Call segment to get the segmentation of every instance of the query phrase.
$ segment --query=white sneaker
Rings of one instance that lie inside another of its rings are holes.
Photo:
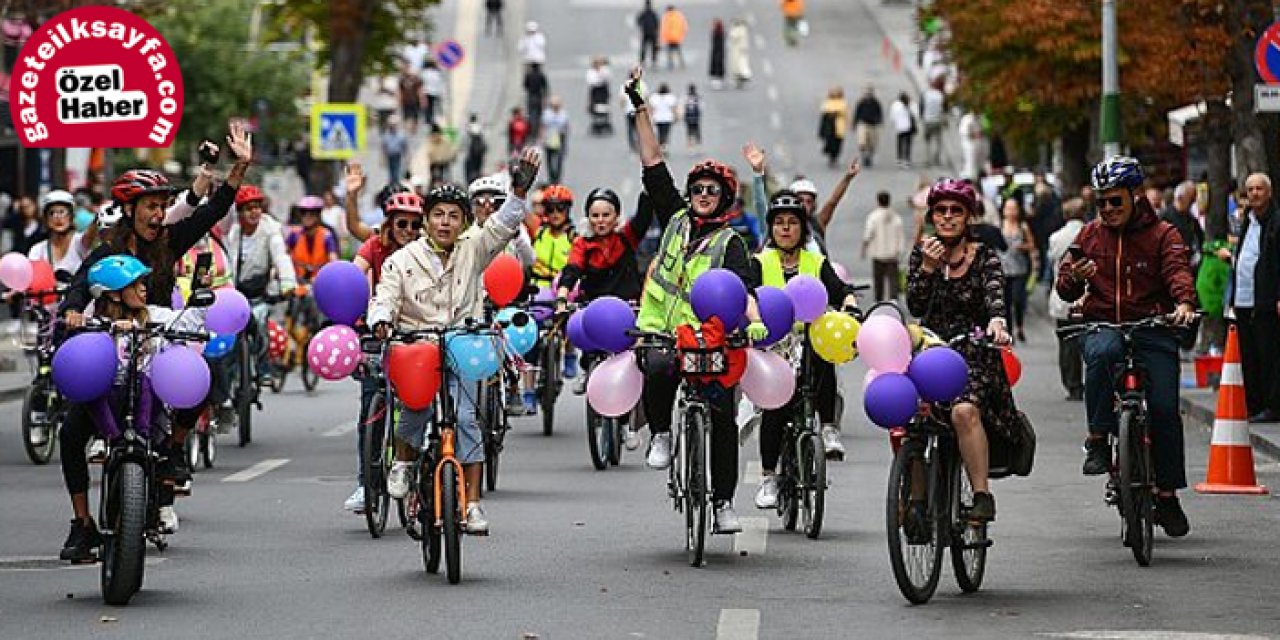
[[[777,477],[771,474],[761,478],[755,498],[755,506],[759,509],[773,509],[777,507],[779,492]]]
[[[638,429],[628,426],[625,431],[625,446],[627,450],[636,450],[640,443],[640,437]]]
[[[654,434],[651,439],[650,448],[647,457],[646,463],[648,467],[657,470],[662,470],[670,467],[672,456],[672,433],[664,433]]]
[[[845,456],[845,449],[840,439],[840,431],[832,426],[824,426],[822,430],[822,437],[826,458],[832,460],[843,460]]]
[[[724,500],[722,501],[717,501],[714,506],[714,531],[718,534],[732,534],[741,532],[742,528],[735,510],[731,501]]]
[[[87,460],[91,463],[100,463],[105,461],[106,457],[106,445],[105,440],[98,438],[93,438],[90,442],[87,448],[86,453]]]
[[[49,430],[47,426],[41,425],[31,427],[29,439],[32,446],[39,447],[45,445],[48,441],[48,436]]]
[[[179,528],[179,519],[173,506],[163,506],[159,508],[160,532],[167,535],[175,534]]]
[[[387,488],[389,496],[395,499],[402,499],[406,497],[409,491],[409,477],[410,463],[397,461],[393,465],[388,475],[387,482]]]
[[[363,513],[365,506],[364,488],[358,485],[353,492],[344,503],[344,510],[357,513]]]
[[[489,532],[489,524],[481,506],[478,502],[469,504],[466,511],[466,519],[465,528],[468,533],[475,535],[487,535]]]

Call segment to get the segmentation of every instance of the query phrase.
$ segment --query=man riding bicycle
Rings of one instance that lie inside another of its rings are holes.
[[[1161,220],[1141,192],[1145,176],[1139,163],[1131,157],[1114,156],[1093,167],[1092,185],[1097,194],[1099,218],[1085,226],[1061,263],[1056,289],[1065,302],[1078,302],[1085,321],[1127,322],[1160,315],[1171,315],[1175,325],[1189,325],[1196,317],[1197,300],[1194,279],[1189,268],[1189,250],[1176,228]],[[1153,328],[1134,333],[1135,356],[1148,375],[1147,406],[1151,419],[1153,457],[1157,494],[1155,503],[1156,520],[1170,537],[1185,536],[1190,528],[1175,491],[1186,487],[1183,430],[1179,409],[1180,366],[1177,335],[1165,328]],[[1105,475],[1111,466],[1107,434],[1117,429],[1118,419],[1113,400],[1115,370],[1124,360],[1123,340],[1117,331],[1103,331],[1087,335],[1083,347],[1086,369],[1086,398],[1089,434],[1085,444],[1084,475]]]

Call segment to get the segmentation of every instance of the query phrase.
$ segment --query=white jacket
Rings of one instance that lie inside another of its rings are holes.
[[[274,278],[269,280],[267,291],[273,294],[283,291],[292,291],[297,285],[295,270],[283,237],[282,225],[270,215],[263,214],[257,227],[251,237],[255,240],[250,254],[241,257],[241,252],[243,231],[238,221],[232,223],[226,232],[225,241],[229,259],[235,274],[235,282],[240,283],[274,270]]]

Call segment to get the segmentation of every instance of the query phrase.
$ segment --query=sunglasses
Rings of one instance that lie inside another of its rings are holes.
[[[968,213],[967,210],[960,206],[956,206],[935,206],[932,210],[933,214],[947,218],[953,218],[966,217]]]
[[[571,209],[571,205],[568,203],[556,202],[546,203],[546,208],[550,211],[562,212],[566,212]]]
[[[1098,198],[1099,208],[1111,208],[1118,209],[1123,207],[1124,201],[1123,196],[1116,196]]]
[[[505,202],[505,197],[495,196],[481,196],[472,199],[473,206],[482,206],[501,207]]]
[[[423,228],[423,224],[421,220],[398,219],[395,223],[395,228],[401,230],[412,228],[414,230],[420,230]]]
[[[712,196],[718,196],[721,192],[721,186],[713,184],[706,185],[700,184],[696,184],[689,187],[689,193],[693,196],[707,195]]]

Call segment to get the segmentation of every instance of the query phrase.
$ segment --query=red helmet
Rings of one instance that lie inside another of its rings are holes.
[[[384,204],[385,213],[389,216],[395,213],[407,213],[419,216],[423,216],[422,202],[422,198],[415,193],[411,192],[400,192],[392,195]]]
[[[128,204],[133,202],[144,195],[159,194],[169,195],[174,189],[164,174],[158,171],[147,169],[132,169],[119,176],[114,183],[111,189],[111,195],[114,200],[122,204]]]
[[[708,177],[720,182],[726,192],[726,197],[722,199],[722,206],[726,207],[736,199],[739,185],[735,170],[726,164],[713,160],[704,160],[691,168],[688,174],[686,183],[690,184],[698,178]]]
[[[245,184],[239,188],[235,196],[235,205],[239,208],[251,202],[265,202],[265,196],[259,188],[253,185]]]
[[[927,197],[927,203],[930,208],[942,200],[954,200],[963,205],[972,216],[977,210],[977,196],[973,187],[970,183],[960,180],[945,178],[935,183],[929,190]]]
[[[570,204],[574,201],[574,196],[571,190],[566,186],[559,184],[553,184],[544,188],[542,192],[543,202],[548,204],[554,202],[558,202]]]

